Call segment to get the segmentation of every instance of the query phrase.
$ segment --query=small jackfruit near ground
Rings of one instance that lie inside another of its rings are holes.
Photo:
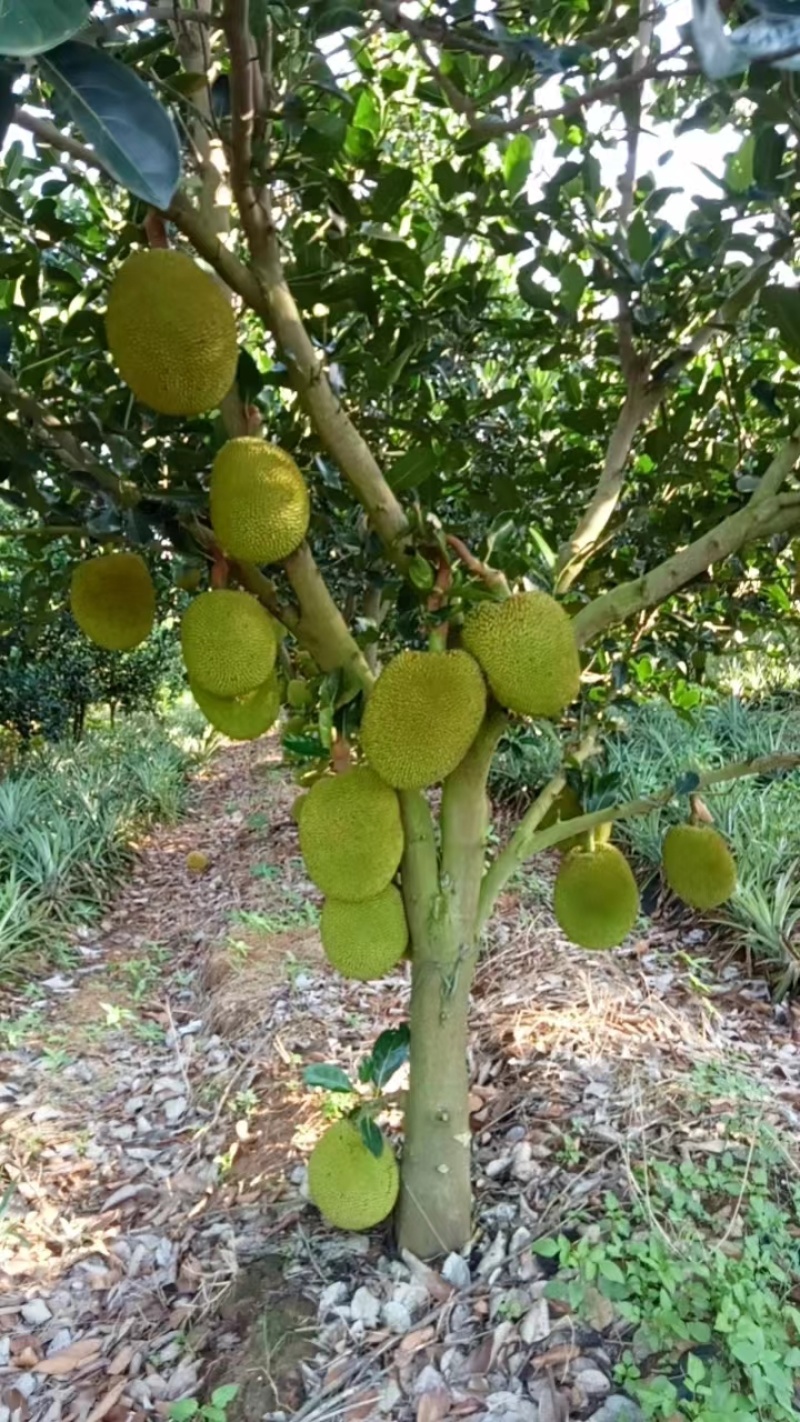
[[[687,904],[699,910],[711,910],[728,900],[736,888],[737,874],[735,862],[728,846],[717,830],[706,824],[698,825],[682,824],[670,828],[665,835],[662,848],[662,860],[665,879],[673,893]]]
[[[409,936],[402,894],[392,883],[378,895],[363,902],[354,903],[328,898],[322,909],[320,928],[322,943],[329,961],[345,977],[363,980],[376,979],[391,971],[405,954]]]
[[[610,949],[622,943],[637,921],[640,902],[638,888],[630,866],[620,850],[606,843],[593,849],[576,848],[563,858],[556,880],[554,894],[554,912],[560,927],[570,941],[583,948],[598,950]]]
[[[185,861],[187,869],[190,873],[199,875],[205,873],[210,865],[210,856],[204,852],[195,850],[188,853]]]
[[[231,698],[245,695],[263,686],[273,671],[278,647],[277,625],[256,599],[248,593],[231,589],[219,589],[202,593],[192,600],[183,615],[181,626],[181,641],[184,661],[191,683],[217,697]]]
[[[286,702],[289,707],[296,710],[304,709],[311,705],[313,698],[310,687],[303,679],[291,679],[288,683],[286,693]]]
[[[306,797],[299,825],[300,846],[310,878],[323,893],[333,898],[355,903],[374,898],[384,890],[396,873],[403,853],[404,839],[398,796],[371,768],[360,766],[341,775],[327,776],[313,784]]]
[[[484,601],[467,615],[462,632],[463,644],[483,669],[493,694],[500,705],[519,714],[537,717],[558,717],[579,692],[580,670],[578,650],[570,619],[562,606],[546,593],[534,591],[516,594],[501,602]]]
[[[358,1125],[345,1118],[327,1129],[314,1148],[308,1161],[308,1186],[310,1198],[323,1215],[334,1227],[349,1231],[360,1231],[370,1229],[385,1219],[394,1208],[399,1191],[399,1172],[395,1154],[384,1139],[381,1156],[375,1157],[364,1143]]]
[[[72,573],[70,589],[70,604],[73,617],[84,634],[97,645],[107,650],[128,651],[145,640],[152,629],[156,607],[155,589],[147,566],[139,555],[131,552],[120,552],[92,558],[76,566]]]
[[[197,705],[210,724],[229,739],[237,741],[246,741],[255,739],[269,731],[277,720],[280,710],[280,697],[276,678],[273,674],[256,690],[239,697],[225,698],[214,695],[190,680],[190,690]]]
[[[259,438],[241,436],[226,443],[214,459],[210,485],[210,514],[213,530],[220,545],[233,559],[260,564],[279,563],[296,550],[305,537],[308,528],[310,509],[308,490],[298,466],[287,452]]]
[[[231,305],[217,281],[185,253],[163,249],[134,251],[123,263],[111,285],[106,316],[106,330],[109,349],[120,376],[140,402],[163,414],[191,416],[216,408],[233,385],[238,359],[236,324]]]
[[[389,662],[379,677],[367,701],[361,728],[362,748],[373,767],[386,783],[400,789],[427,788],[447,777],[464,758],[481,725],[486,710],[486,688],[478,663],[465,651],[428,652],[405,650]]]

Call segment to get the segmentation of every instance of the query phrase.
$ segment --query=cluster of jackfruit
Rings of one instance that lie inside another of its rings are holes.
[[[274,668],[279,644],[277,625],[257,600],[246,592],[230,589],[205,591],[192,600],[182,618],[181,631],[182,652],[193,697],[209,722],[231,739],[248,740],[263,734],[274,724],[280,710],[280,694]]]
[[[639,891],[630,865],[619,849],[608,843],[574,848],[562,858],[554,889],[554,912],[560,927],[570,941],[583,948],[597,950],[609,949],[622,943],[637,921],[640,904]]]
[[[398,870],[405,845],[398,794],[368,766],[359,766],[339,775],[329,775],[317,780],[293,807],[299,827],[300,846],[310,878],[326,896],[321,919],[321,938],[328,960],[345,976],[365,980],[382,976],[396,966],[408,947],[408,932],[402,896],[392,882]]]
[[[546,593],[535,591],[516,594],[500,602],[483,601],[466,616],[462,634],[463,645],[479,664],[498,704],[523,716],[557,718],[576,697],[579,689],[580,669],[578,650],[570,619],[562,606]]]
[[[123,263],[112,283],[107,304],[106,329],[109,349],[120,376],[139,401],[161,414],[190,416],[201,414],[218,406],[233,385],[238,359],[236,324],[232,308],[218,281],[186,254],[172,250],[152,249],[134,252]]]
[[[395,1154],[384,1139],[380,1155],[375,1156],[366,1145],[357,1124],[352,1119],[344,1119],[329,1127],[314,1147],[308,1162],[308,1187],[311,1200],[333,1227],[349,1231],[364,1231],[382,1222],[393,1210],[399,1191],[399,1172]]]
[[[308,490],[298,466],[287,452],[259,438],[242,437],[228,441],[218,453],[213,465],[210,486],[210,518],[215,535],[224,552],[237,561],[264,564],[281,562],[294,552],[306,536],[310,511]]]
[[[718,831],[708,824],[683,824],[670,827],[665,836],[662,847],[662,865],[666,882],[676,896],[692,907],[705,911],[716,908],[729,899],[736,888],[737,876],[736,864],[728,846]]]
[[[138,553],[120,552],[91,558],[77,565],[72,572],[70,588],[70,605],[75,621],[88,638],[102,648],[114,651],[129,651],[146,639],[152,629],[156,607],[155,589],[147,566]]]

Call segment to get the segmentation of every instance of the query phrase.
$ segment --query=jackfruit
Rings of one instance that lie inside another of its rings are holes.
[[[290,811],[290,816],[299,827],[301,817],[303,810],[305,801],[307,797],[307,792],[303,791],[296,796],[293,802]]]
[[[536,828],[537,832],[550,827],[560,821],[567,821],[587,813],[575,789],[568,783],[557,797]],[[584,832],[558,842],[554,847],[559,853],[564,854],[579,846],[589,847],[590,839],[590,832]],[[614,824],[609,822],[598,826],[594,830],[594,844],[604,844],[610,840]]]
[[[383,891],[397,872],[403,852],[404,839],[398,798],[394,790],[384,783],[372,769],[361,766],[340,775],[327,776],[314,783],[305,801],[299,827],[300,846],[310,878],[323,893],[331,897],[353,903],[371,899]]]
[[[563,858],[555,883],[554,898],[554,912],[560,927],[570,941],[586,949],[609,949],[620,944],[635,925],[639,912],[639,894],[637,885],[629,864],[618,848],[607,844],[592,849],[576,848]]]
[[[156,607],[155,589],[147,566],[138,553],[122,552],[95,557],[77,565],[71,575],[70,602],[72,614],[81,630],[98,646],[111,651],[128,651],[143,642],[152,630]]]
[[[298,466],[287,452],[259,438],[241,436],[226,443],[214,459],[210,485],[210,519],[218,542],[232,558],[245,562],[264,564],[281,562],[296,550],[307,533],[310,511],[308,490]]]
[[[280,710],[280,698],[276,679],[273,673],[258,689],[238,697],[225,698],[214,695],[190,680],[191,693],[200,710],[212,726],[230,739],[237,741],[253,740],[269,731],[277,720]]]
[[[238,359],[236,323],[231,306],[218,282],[185,253],[163,249],[134,251],[123,263],[110,288],[106,317],[108,347],[120,376],[140,402],[161,414],[195,416],[217,407],[233,385]]]
[[[311,691],[307,683],[300,679],[293,679],[288,682],[286,693],[286,701],[289,707],[297,710],[304,709],[311,705],[313,699]]]
[[[185,861],[187,869],[190,873],[201,875],[206,872],[210,866],[210,856],[204,852],[195,850],[188,853]]]
[[[699,910],[709,910],[717,907],[729,899],[736,887],[737,875],[735,861],[724,839],[712,826],[705,824],[697,825],[684,824],[670,827],[665,835],[662,848],[662,860],[665,879],[673,893],[687,904]]]
[[[399,1190],[399,1172],[395,1154],[384,1139],[380,1156],[374,1156],[364,1142],[357,1124],[350,1119],[343,1119],[329,1127],[314,1147],[308,1162],[308,1187],[310,1198],[330,1224],[342,1230],[359,1231],[370,1229],[385,1219],[394,1208]]]
[[[363,902],[353,903],[331,898],[326,899],[321,913],[320,930],[323,947],[331,964],[345,977],[363,980],[379,978],[392,970],[405,954],[409,936],[402,895],[393,884],[389,884],[380,894]]]
[[[482,602],[467,615],[462,632],[463,645],[475,658],[483,669],[493,694],[500,705],[519,714],[537,717],[558,717],[579,692],[580,668],[578,649],[570,619],[562,606],[546,593],[536,591],[516,594],[501,602]]]
[[[387,664],[370,694],[362,721],[361,736],[364,753],[382,779],[398,789],[426,788],[444,779],[463,760],[481,725],[486,710],[486,687],[476,661],[465,651],[429,652],[405,650]]]
[[[245,695],[264,685],[273,670],[278,648],[276,625],[258,601],[246,592],[230,589],[206,591],[193,599],[182,616],[181,638],[184,661],[191,681],[216,697],[230,698]]]

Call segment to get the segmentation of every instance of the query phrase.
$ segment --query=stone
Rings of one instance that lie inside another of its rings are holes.
[[[381,1310],[381,1319],[385,1326],[394,1334],[402,1335],[410,1331],[412,1324],[411,1313],[404,1303],[394,1300],[384,1304]]]
[[[532,1158],[532,1149],[529,1141],[523,1140],[514,1146],[511,1156],[510,1168],[512,1177],[520,1183],[529,1183],[540,1171],[540,1167]]]
[[[68,1348],[72,1342],[72,1334],[68,1328],[61,1327],[54,1335],[45,1350],[46,1355],[48,1358]]]
[[[469,1267],[461,1255],[453,1253],[447,1256],[441,1271],[442,1278],[456,1289],[460,1290],[468,1288],[472,1282]]]
[[[488,1163],[485,1168],[485,1174],[490,1179],[496,1179],[507,1173],[511,1165],[512,1156],[508,1155],[504,1155],[496,1158]]]
[[[620,1394],[614,1394],[606,1399],[598,1411],[592,1414],[591,1422],[644,1422],[644,1415],[632,1399]]]
[[[521,1321],[519,1331],[521,1339],[526,1345],[530,1346],[547,1338],[551,1331],[551,1327],[548,1303],[546,1299],[540,1297],[527,1312]]]
[[[365,1328],[371,1329],[377,1327],[380,1316],[381,1308],[380,1300],[365,1286],[361,1286],[356,1291],[352,1299],[350,1307],[353,1321],[362,1323]]]
[[[500,1230],[489,1246],[478,1264],[477,1273],[480,1278],[487,1278],[498,1268],[503,1264],[506,1258],[506,1251],[507,1241],[504,1233]]]
[[[576,1382],[587,1398],[602,1397],[608,1394],[611,1389],[611,1385],[606,1375],[597,1368],[590,1366],[584,1370],[578,1371],[576,1365]]]
[[[427,1311],[430,1301],[428,1291],[421,1282],[400,1282],[395,1288],[393,1294],[394,1301],[404,1307],[409,1313],[414,1318]]]
[[[48,1323],[52,1316],[51,1311],[43,1299],[36,1299],[24,1305],[20,1311],[25,1322],[31,1326],[39,1326]]]
[[[425,1364],[414,1383],[414,1394],[418,1397],[431,1393],[442,1393],[447,1391],[446,1385],[438,1369],[431,1364]]]
[[[172,1097],[163,1102],[163,1108],[166,1119],[169,1124],[173,1124],[180,1120],[187,1110],[188,1102],[185,1097]]]
[[[539,1416],[539,1409],[537,1405],[529,1400],[507,1391],[493,1393],[486,1398],[487,1411],[484,1415],[486,1422],[490,1419],[494,1422],[538,1422]]]
[[[323,1318],[338,1306],[347,1302],[349,1290],[346,1284],[342,1281],[337,1281],[327,1286],[322,1292],[319,1299],[318,1308],[319,1317]]]

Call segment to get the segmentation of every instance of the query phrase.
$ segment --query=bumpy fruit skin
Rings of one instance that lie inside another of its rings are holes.
[[[362,746],[368,759],[381,778],[397,789],[422,789],[442,781],[463,760],[480,727],[486,711],[486,686],[476,661],[465,651],[429,652],[405,650],[389,662],[381,674],[367,702],[361,729]]]
[[[210,857],[204,852],[195,850],[188,853],[185,860],[186,866],[189,872],[195,874],[204,874],[210,866]]]
[[[343,976],[364,981],[379,978],[393,969],[406,953],[409,936],[402,895],[391,883],[379,895],[364,902],[354,903],[328,898],[323,906],[320,925],[322,943],[329,961]]]
[[[314,783],[307,795],[299,825],[300,846],[310,878],[325,895],[352,903],[372,899],[386,888],[397,872],[403,852],[404,838],[398,798],[394,790],[384,783],[371,768],[360,766],[341,775],[323,777]]]
[[[467,615],[462,632],[463,645],[477,660],[484,672],[494,696],[501,706],[522,715],[555,718],[575,699],[579,691],[580,669],[578,650],[570,619],[563,607],[543,591],[516,594],[502,602],[483,602]]]
[[[734,859],[724,839],[712,826],[683,824],[671,827],[666,833],[662,848],[662,860],[665,879],[672,892],[685,903],[699,910],[709,910],[717,907],[730,898],[736,887],[737,873]]]
[[[640,899],[637,884],[627,861],[618,848],[607,844],[591,850],[580,848],[574,849],[563,859],[556,880],[554,894],[554,912],[560,927],[570,941],[583,948],[597,950],[609,949],[622,943],[638,919]]]
[[[184,253],[163,249],[150,249],[132,253],[121,266],[110,288],[106,318],[106,331],[110,352],[120,376],[141,403],[162,414],[192,416],[216,408],[232,386],[238,359],[236,324],[230,303],[216,280]]]
[[[245,695],[263,685],[273,671],[277,653],[278,641],[274,623],[262,606],[248,593],[229,588],[203,592],[190,603],[182,618],[181,637],[183,656],[190,682],[217,697],[230,698]]]
[[[240,697],[225,698],[214,695],[190,680],[190,690],[197,705],[212,726],[230,739],[236,741],[247,741],[256,739],[270,730],[277,720],[280,710],[280,698],[276,679],[274,673],[257,689]]]
[[[368,1230],[383,1221],[393,1210],[399,1191],[399,1172],[395,1155],[385,1140],[380,1156],[375,1157],[363,1142],[358,1126],[346,1118],[329,1127],[314,1148],[308,1162],[308,1188],[311,1199],[329,1223],[342,1230],[353,1231]]]
[[[143,642],[152,630],[156,607],[155,591],[148,568],[140,556],[131,552],[107,554],[76,565],[71,577],[70,600],[72,614],[81,630],[98,646],[111,651],[128,651]]]
[[[313,698],[308,684],[303,679],[291,679],[288,683],[286,691],[286,702],[289,707],[296,710],[306,709],[310,705]]]
[[[263,564],[280,562],[295,551],[306,535],[310,515],[309,494],[301,472],[292,457],[282,449],[256,437],[240,437],[227,442],[215,457],[210,484],[210,518],[217,540],[230,556],[241,561]]]

